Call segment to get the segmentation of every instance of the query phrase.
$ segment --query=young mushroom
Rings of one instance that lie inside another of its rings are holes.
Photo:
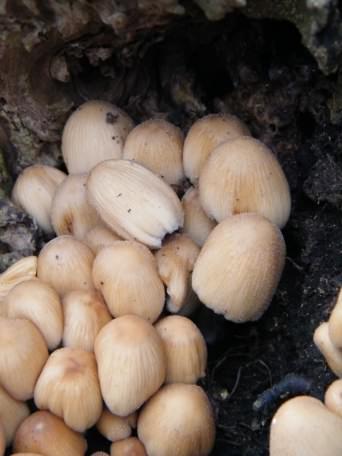
[[[285,262],[285,243],[279,228],[260,215],[249,213],[229,217],[215,227],[205,243],[196,261],[192,275],[192,286],[201,301],[216,313],[223,314],[226,319],[239,323],[258,320],[269,305],[277,287]]]
[[[112,443],[110,450],[110,456],[148,456],[143,445],[136,437],[131,437],[123,440]]]
[[[138,417],[138,436],[144,445],[148,456],[205,456],[209,455],[214,445],[215,437],[215,426],[212,408],[204,391],[198,385],[173,384],[162,387],[144,406]]]
[[[339,379],[330,384],[325,393],[324,401],[325,405],[328,409],[342,418],[342,379]]]
[[[342,287],[338,295],[336,304],[333,309],[328,322],[329,334],[331,341],[335,346],[337,348],[342,350]]]
[[[30,413],[29,409],[26,403],[18,401],[14,399],[0,386],[0,421],[3,426],[6,446],[10,446],[14,437],[15,433],[17,429],[21,423]]]
[[[135,412],[127,417],[122,417],[112,414],[108,409],[104,409],[100,418],[96,424],[98,430],[104,437],[112,442],[114,442],[128,438],[132,432],[132,428],[136,427],[137,418],[137,414]]]
[[[165,380],[166,368],[166,361],[163,343],[157,332],[152,325],[140,317],[132,315],[127,315],[113,320],[102,328],[95,341],[95,353],[97,362],[102,395],[107,407],[113,414],[125,417],[136,411],[148,398],[158,390]]]
[[[95,255],[103,248],[111,245],[118,240],[121,240],[121,238],[113,232],[107,228],[101,225],[98,225],[93,228],[87,232],[83,240],[84,243],[89,246]]]
[[[317,348],[321,352],[330,368],[338,377],[342,377],[342,350],[338,349],[332,342],[330,338],[329,329],[329,325],[327,322],[323,322],[314,332],[313,340]]]
[[[125,140],[129,132],[133,127],[133,123],[129,116],[123,111],[117,107],[104,101],[97,100],[93,100],[85,103],[78,107],[78,109],[72,113],[65,125],[62,137],[62,152],[65,163],[70,174],[87,173],[100,162],[110,159],[116,159],[121,158]]]

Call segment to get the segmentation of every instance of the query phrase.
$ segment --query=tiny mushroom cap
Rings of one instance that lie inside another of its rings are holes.
[[[12,199],[15,204],[21,208],[37,221],[38,225],[45,231],[49,233],[53,233],[53,230],[50,219],[52,199],[53,199],[57,186],[65,179],[66,175],[61,171],[53,167],[42,165],[34,165],[25,169],[18,177],[12,192]]]
[[[104,409],[101,416],[99,420],[96,424],[98,431],[107,439],[113,442],[128,438],[132,432],[132,428],[136,427],[137,418],[137,414],[135,412],[127,417],[122,417],[112,414],[108,409]]]
[[[67,425],[72,429],[79,432],[83,432],[95,424],[98,420],[102,412],[102,401],[95,358],[94,354],[83,350],[68,348],[69,347],[56,350],[50,356],[44,367],[35,387],[34,396],[34,401],[38,408],[43,409],[47,409],[56,415],[62,418]]]
[[[95,255],[104,247],[110,246],[116,241],[122,239],[117,235],[111,231],[107,228],[101,225],[98,225],[93,228],[87,232],[83,240],[83,242],[89,246]]]
[[[136,126],[129,134],[126,140],[123,153],[123,158],[136,161],[164,179],[169,185],[180,185],[184,179],[184,175],[182,159],[183,139],[183,135],[180,129],[167,121],[160,119],[150,119]]]
[[[321,353],[324,357],[328,365],[335,375],[342,378],[342,350],[335,347],[330,338],[329,329],[329,325],[327,322],[323,322],[314,332],[313,340],[316,346]]]
[[[67,427],[61,419],[46,411],[38,411],[31,415],[22,422],[16,433],[13,447],[15,452],[35,452],[43,454],[45,456],[84,456],[87,446],[85,438],[80,434]]]
[[[60,296],[64,296],[67,293],[74,290],[83,290],[90,291],[94,289],[92,281],[92,264],[94,259],[94,255],[89,247],[80,241],[71,236],[61,236],[53,239],[45,245],[39,254],[37,272],[38,278],[45,282],[55,289]]]
[[[240,137],[217,146],[203,167],[199,181],[199,192],[201,205],[208,216],[220,222],[230,215],[246,212],[254,212],[264,216],[281,228],[285,225],[289,217],[291,208],[291,200],[288,182],[280,165],[273,153],[261,142],[250,137]]]
[[[51,212],[51,219],[54,230],[58,236],[63,235],[73,235],[78,239],[82,240],[88,231],[94,227],[99,223],[99,218],[94,208],[89,204],[87,199],[86,184],[88,178],[88,174],[68,175],[65,180],[58,186],[52,203]]]
[[[342,349],[342,288],[341,288],[338,295],[336,303],[331,314],[328,322],[329,326],[329,333],[331,341],[338,349]]]
[[[272,420],[270,436],[270,456],[302,456],[306,455],[315,456],[340,456],[342,453],[342,442],[341,438],[342,430],[342,418],[329,411],[322,402],[312,397],[306,396],[299,396],[285,402],[277,411]]]
[[[216,224],[216,222],[210,219],[206,214],[200,204],[198,190],[191,186],[184,195],[182,199],[182,204],[184,212],[184,221],[183,232],[187,234],[200,248],[204,243]]]
[[[215,147],[225,141],[241,136],[249,135],[249,130],[247,126],[235,116],[218,114],[210,114],[196,121],[190,129],[185,139],[183,154],[183,161],[185,173],[193,184],[197,184],[197,182],[204,164]]]
[[[158,274],[157,265],[155,258],[149,250],[143,245],[133,241],[117,241],[111,246],[103,248],[96,256],[93,266],[93,281],[96,288],[100,290],[112,315],[115,317],[131,314],[137,315],[153,323],[158,318],[162,311],[164,305],[165,293],[163,284]]]
[[[162,280],[167,287],[167,292],[168,296],[167,307],[170,312],[174,313],[178,312],[187,304],[187,300],[196,300],[196,296],[193,293],[191,287],[191,273],[200,251],[199,247],[185,234],[175,234],[170,237],[155,254],[157,262],[159,274]],[[190,292],[193,294],[192,298]]]
[[[166,383],[196,383],[198,379],[205,376],[207,360],[207,350],[205,341],[201,333],[195,324],[189,319],[183,316],[173,315],[159,320],[155,327],[158,333],[163,340],[166,353],[167,363]]]
[[[212,408],[208,399],[202,388],[196,385],[180,384],[176,383],[162,387],[144,406],[138,417],[138,436],[144,445],[149,456],[205,456],[209,455],[214,445],[215,437],[215,426]]]
[[[95,339],[101,328],[112,319],[107,307],[99,293],[95,292],[79,291],[72,291],[63,297],[64,322],[63,345],[73,348],[77,348],[93,352]]]
[[[6,443],[5,432],[2,422],[0,420],[0,456],[4,456],[6,447]]]
[[[338,415],[342,418],[342,379],[339,379],[330,384],[325,393],[324,401],[327,408],[334,413]]]
[[[109,103],[98,100],[92,100],[81,105],[69,118],[64,128],[62,138],[62,154],[68,170],[69,174],[84,173],[89,172],[94,166],[103,161],[109,159],[117,159],[121,158],[125,140],[129,132],[133,127],[133,123],[129,116],[123,111],[117,107]]]
[[[278,227],[259,215],[251,213],[247,213],[229,217],[215,227],[205,243],[195,264],[192,276],[192,286],[201,301],[216,313],[224,315],[226,319],[238,323],[258,320],[265,311],[270,303],[278,284],[285,263],[285,245],[283,237]]]
[[[125,417],[137,410],[148,398],[158,390],[165,380],[166,370],[166,359],[162,340],[153,326],[145,320],[137,316],[127,315],[113,320],[102,328],[95,341],[95,351],[102,394],[104,400],[109,410],[114,414]]]
[[[18,427],[21,423],[30,413],[29,409],[25,402],[21,402],[14,399],[0,386],[0,421],[3,425],[4,431],[5,436],[6,446],[9,446],[12,442],[13,438]]]
[[[5,299],[5,305],[8,318],[22,318],[30,320],[40,331],[44,337],[49,349],[53,351],[61,342],[63,330],[63,314],[60,299],[56,291],[47,284],[36,278],[22,282],[14,287],[9,293]]]
[[[173,232],[183,225],[183,211],[179,198],[169,185],[160,178],[141,165],[133,161],[123,160],[108,160],[96,166],[91,172],[87,184],[89,201],[95,208],[104,222],[119,235],[126,239],[134,239],[153,248],[159,248],[165,235]]]
[[[126,439],[112,443],[110,450],[110,456],[148,456],[143,445],[139,439],[135,437],[131,437]]]
[[[27,400],[32,398],[35,384],[40,373],[48,357],[48,351],[46,343],[40,332],[31,321],[22,319],[9,319],[0,317],[0,385],[14,398],[18,400]]]

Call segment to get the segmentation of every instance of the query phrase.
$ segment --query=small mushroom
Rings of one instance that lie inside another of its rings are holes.
[[[82,432],[91,427],[98,421],[102,411],[102,401],[95,358],[94,354],[83,350],[68,348],[62,348],[55,351],[51,354],[38,379],[34,392],[34,399],[36,406],[40,409],[47,409],[57,416],[62,417],[67,426],[76,431]]]
[[[258,320],[269,305],[276,289],[285,263],[285,245],[283,237],[278,227],[259,215],[250,213],[246,213],[229,217],[215,227],[205,243],[196,261],[192,275],[192,286],[201,301],[216,313],[223,314],[226,319],[239,323]]]
[[[140,440],[135,437],[131,437],[126,439],[112,443],[110,450],[110,456],[148,456],[143,445]]]
[[[32,398],[35,384],[40,373],[48,357],[48,350],[44,338],[34,324],[28,320],[20,319],[9,319],[0,317],[0,385],[14,398],[18,400],[27,400]]]
[[[107,453],[102,451],[96,451],[96,452],[91,454],[91,456],[111,456]]]
[[[241,137],[222,143],[212,152],[202,169],[199,180],[199,193],[201,205],[208,216],[220,222],[230,215],[246,212],[254,212],[264,216],[281,228],[285,225],[289,217],[291,208],[291,200],[288,182],[280,165],[273,153],[262,142],[249,137]]]
[[[144,406],[138,417],[138,436],[144,445],[148,456],[205,456],[209,455],[214,445],[215,437],[215,426],[212,408],[204,391],[198,385],[173,384],[162,387]]]
[[[339,379],[330,384],[325,393],[324,401],[325,405],[328,409],[342,418],[342,379]]]
[[[197,120],[190,129],[185,139],[183,154],[183,161],[185,173],[192,183],[196,185],[204,164],[214,149],[216,147],[223,142],[240,136],[249,135],[249,130],[245,124],[236,117],[231,115],[211,114]]]
[[[335,376],[342,377],[342,350],[335,347],[330,338],[329,329],[329,324],[326,322],[324,322],[315,330],[313,338],[315,344],[318,349],[322,354],[331,370],[337,375]]]
[[[337,301],[330,316],[328,323],[329,330],[329,334],[331,341],[337,349],[342,349],[342,287],[337,297]]]
[[[62,152],[65,163],[70,174],[87,173],[100,162],[110,159],[116,159],[121,158],[125,140],[129,132],[133,127],[133,123],[129,116],[123,111],[117,107],[104,101],[96,100],[91,100],[79,106],[77,110],[72,113],[65,125],[62,137]]]
[[[80,434],[67,427],[61,419],[46,411],[37,411],[23,421],[17,431],[15,436],[13,448],[15,452],[36,452],[45,456],[84,456],[87,448],[87,444],[85,438]]]
[[[92,229],[87,232],[84,238],[83,242],[90,247],[95,255],[104,247],[110,246],[116,241],[122,239],[117,235],[111,231],[107,228],[101,225],[97,225]]]
[[[97,362],[102,395],[107,407],[113,414],[125,417],[136,411],[148,398],[158,390],[165,380],[166,368],[165,353],[162,340],[153,326],[145,320],[137,316],[127,315],[115,319],[102,328],[95,341],[95,353]]]
[[[0,386],[0,421],[3,425],[5,437],[6,446],[9,446],[11,444],[17,429],[21,423],[30,413],[29,409],[25,402],[21,402],[14,399]]]
[[[64,322],[63,345],[72,348],[82,349],[88,351],[93,351],[95,339],[101,328],[112,319],[107,307],[99,293],[83,291],[73,291],[64,296],[63,300]]]
[[[128,135],[125,144],[122,158],[136,161],[163,179],[170,185],[180,185],[184,179],[184,175],[182,159],[183,139],[183,135],[180,129],[167,121],[160,119],[150,119],[136,126]]]
[[[93,281],[96,288],[101,292],[112,315],[117,317],[129,314],[134,314],[153,322],[158,318],[162,311],[164,304],[165,293],[163,284],[158,274],[157,265],[155,258],[149,250],[143,245],[133,241],[118,241],[111,246],[103,248],[96,256],[93,266]]]
[[[45,245],[38,256],[38,265],[37,272],[38,278],[45,282],[55,289],[60,296],[63,296],[67,293],[74,290],[81,290],[90,291],[94,289],[92,281],[92,264],[94,259],[94,255],[88,246],[71,236],[60,236],[52,240]]]
[[[136,427],[137,418],[137,414],[135,412],[127,417],[122,417],[112,414],[108,409],[104,409],[101,416],[99,420],[96,424],[98,430],[104,437],[112,442],[114,442],[128,438],[132,432],[132,428]]]

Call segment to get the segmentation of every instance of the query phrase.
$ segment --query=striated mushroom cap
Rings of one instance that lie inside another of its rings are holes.
[[[0,386],[0,422],[3,424],[6,446],[8,446],[11,444],[17,429],[21,423],[30,413],[29,409],[26,403],[18,401],[14,399]]]

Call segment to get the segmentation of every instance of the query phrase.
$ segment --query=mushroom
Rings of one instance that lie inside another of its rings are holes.
[[[1,421],[0,422],[0,456],[4,456],[6,447],[5,431],[3,425]]]
[[[52,233],[53,229],[51,224],[50,217],[52,200],[54,196],[57,186],[65,179],[66,175],[58,169],[49,166],[41,165],[34,165],[27,168],[21,173],[17,179],[12,192],[12,198],[13,202],[31,216],[45,232]]]
[[[125,417],[136,411],[148,398],[158,390],[165,380],[166,368],[166,361],[163,343],[154,327],[144,319],[133,315],[126,315],[113,320],[101,329],[95,341],[95,353],[97,362],[102,395],[107,407],[113,414]]]
[[[29,409],[25,402],[21,402],[14,399],[0,386],[0,422],[3,424],[6,446],[8,446],[11,444],[17,429],[21,423],[30,413]]]
[[[51,354],[40,375],[34,391],[34,399],[36,406],[40,409],[47,409],[57,416],[62,417],[67,426],[76,431],[82,432],[94,425],[98,420],[102,412],[102,401],[95,358],[94,354],[83,350],[68,348],[69,347],[56,350]]]
[[[110,450],[110,455],[113,456],[148,456],[143,445],[140,440],[135,437],[131,437],[126,439],[112,443]]]
[[[40,453],[45,456],[84,456],[87,448],[87,444],[85,438],[80,434],[67,427],[61,419],[46,411],[38,411],[31,415],[22,422],[16,433],[13,446],[14,452],[35,452]]]
[[[101,416],[99,420],[96,424],[98,430],[104,437],[112,442],[114,442],[128,438],[132,432],[132,428],[136,427],[137,418],[137,414],[135,412],[127,417],[122,417],[112,414],[108,409],[104,409]]]
[[[328,388],[325,393],[324,401],[325,405],[328,409],[342,418],[342,379],[338,379],[333,382]]]
[[[155,327],[162,340],[163,340],[166,353],[167,364],[166,383],[196,383],[198,379],[204,377],[207,363],[207,349],[205,341],[201,333],[195,324],[188,318],[182,316],[172,315],[159,320]]]
[[[89,291],[93,290],[92,275],[92,264],[94,259],[94,255],[88,246],[71,236],[60,236],[52,240],[45,245],[39,254],[37,272],[38,278],[45,282],[55,289],[60,296],[64,296],[67,293],[74,290],[82,290]]]
[[[134,314],[153,322],[158,318],[162,311],[164,304],[165,293],[163,284],[158,274],[157,265],[155,258],[149,250],[143,245],[133,241],[118,241],[111,246],[103,248],[96,256],[93,266],[93,281],[96,288],[101,292],[112,315],[117,317],[129,314]]]
[[[44,337],[48,347],[51,350],[55,349],[61,342],[63,330],[63,316],[61,303],[58,295],[55,290],[47,284],[36,278],[19,283],[11,290],[5,298],[6,316],[10,318],[22,318],[30,320],[40,331]]]
[[[144,445],[148,456],[205,456],[209,455],[214,445],[215,437],[215,425],[211,405],[204,391],[198,385],[173,384],[162,387],[144,406],[138,417],[138,436]]]
[[[133,128],[127,137],[124,147],[123,154],[123,158],[136,161],[163,179],[170,185],[180,185],[184,179],[183,162],[182,164],[183,135],[180,129],[167,121],[160,119],[150,119]]]
[[[327,322],[323,322],[314,332],[313,340],[317,348],[321,352],[330,368],[338,377],[342,377],[342,351],[335,347],[330,338],[329,330],[329,326]]]
[[[191,186],[184,195],[182,199],[182,204],[184,212],[184,221],[183,232],[185,233],[200,247],[202,246],[212,230],[215,227],[216,223],[207,216],[200,204],[198,190]]]
[[[133,123],[129,116],[123,111],[117,107],[107,102],[98,100],[91,100],[79,106],[77,110],[72,113],[65,125],[62,137],[62,153],[67,169],[70,174],[86,173],[99,163],[105,160],[121,158],[125,140],[129,132],[133,127]]]
[[[83,240],[83,242],[89,246],[95,255],[104,247],[110,246],[116,241],[121,239],[120,237],[106,227],[98,225],[93,228],[87,232]]]
[[[329,334],[331,341],[337,349],[342,349],[342,288],[341,288],[338,295],[337,300],[329,319],[328,324],[329,330]]]
[[[88,231],[94,227],[99,223],[99,218],[94,208],[88,202],[86,192],[86,185],[88,174],[78,174],[74,175],[69,175],[58,187],[52,202],[51,213],[51,219],[53,227],[57,235],[74,235],[77,239],[82,240]]]
[[[241,137],[222,143],[212,152],[202,169],[199,180],[199,193],[201,205],[208,216],[220,222],[230,215],[246,212],[254,212],[264,216],[281,228],[285,225],[289,217],[291,208],[291,198],[288,183],[280,164],[270,150],[261,142],[250,137]]]
[[[107,453],[102,451],[96,451],[96,452],[91,454],[91,456],[111,456]]]
[[[342,442],[341,438],[342,430],[342,419],[327,409],[322,402],[312,397],[306,396],[299,396],[285,402],[277,411],[272,420],[270,436],[270,456],[302,456],[306,455],[315,456],[340,456],[342,453]]]
[[[183,154],[183,161],[185,173],[192,183],[196,185],[204,164],[214,149],[216,147],[223,142],[240,136],[249,135],[249,130],[245,124],[236,117],[231,115],[211,114],[197,120],[190,129],[185,139]]]
[[[95,292],[79,291],[73,291],[64,296],[63,300],[64,322],[63,345],[68,347],[82,349],[88,351],[93,351],[95,339],[101,328],[112,319],[107,307],[99,293]]]
[[[258,320],[269,305],[276,289],[284,266],[285,258],[285,245],[283,237],[279,228],[260,215],[249,213],[229,217],[215,227],[205,243],[196,261],[192,275],[192,286],[201,301],[216,313],[223,314],[225,318],[237,323]]]
[[[186,234],[175,234],[170,237],[155,254],[157,262],[159,274],[162,280],[167,287],[168,300],[167,301],[167,307],[170,312],[175,313],[179,312],[184,306],[189,306],[193,302],[197,300],[191,288],[191,274],[200,250],[196,244]]]
[[[183,225],[183,211],[179,200],[175,192],[163,180],[141,165],[132,161],[124,160],[109,160],[96,166],[90,174],[87,185],[89,201],[95,208],[104,222],[121,237],[125,239],[134,239],[153,248],[159,248],[165,235],[173,232]]]
[[[33,323],[28,320],[20,319],[9,319],[0,317],[0,385],[14,398],[18,400],[27,400],[32,398],[35,384],[40,373],[48,357],[48,350],[44,338]]]

